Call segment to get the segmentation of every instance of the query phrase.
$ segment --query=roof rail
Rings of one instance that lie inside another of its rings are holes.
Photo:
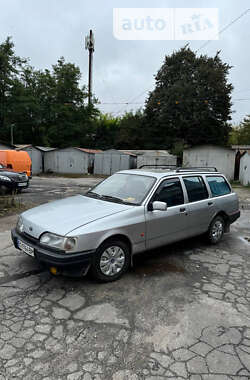
[[[217,168],[215,167],[178,167],[176,170],[176,172],[183,172],[198,171],[202,171],[200,170],[204,171],[213,172],[218,172]]]
[[[168,168],[176,168],[176,165],[169,165],[161,164],[163,165],[157,164],[148,165],[144,164],[146,165],[142,165],[138,168],[140,169],[144,167],[153,167],[158,168],[156,167],[161,168],[161,167]]]

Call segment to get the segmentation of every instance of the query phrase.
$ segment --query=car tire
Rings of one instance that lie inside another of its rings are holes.
[[[225,220],[219,215],[215,217],[211,223],[209,229],[207,233],[207,237],[210,244],[216,244],[222,239],[225,229]]]
[[[2,185],[0,185],[0,196],[6,195],[8,192],[8,188],[6,186]]]
[[[111,282],[117,280],[128,270],[130,263],[130,250],[127,243],[117,239],[112,239],[105,242],[98,248],[95,254],[90,270],[92,275],[97,281],[104,282]]]

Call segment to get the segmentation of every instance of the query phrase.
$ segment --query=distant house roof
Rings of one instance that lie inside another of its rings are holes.
[[[232,149],[245,150],[250,150],[250,145],[232,145]]]
[[[45,152],[55,150],[55,148],[39,146],[34,146],[31,144],[15,144],[16,151],[17,150],[22,150],[28,148],[34,148],[39,150],[43,152]]]
[[[109,149],[105,150],[105,152],[109,153],[113,154],[111,153],[118,154],[123,154],[133,156],[137,157],[136,156],[136,154],[135,154],[130,151],[122,150],[112,149]]]
[[[234,149],[232,147],[216,145],[214,144],[201,144],[199,145],[195,145],[188,148],[185,148],[184,151],[197,149],[204,148],[215,148],[223,150],[228,150],[233,151]]]
[[[31,147],[33,146],[30,144],[15,144],[15,145],[16,150],[20,150]]]
[[[57,148],[50,147],[38,146],[34,146],[41,151],[45,152],[54,150]]]
[[[170,156],[169,152],[166,150],[120,150],[123,152],[128,154],[132,154],[137,156],[141,155],[156,156]]]
[[[86,153],[93,153],[91,154],[100,153],[103,151],[101,150],[95,149],[81,148],[77,148],[79,147],[75,148],[78,149]]]

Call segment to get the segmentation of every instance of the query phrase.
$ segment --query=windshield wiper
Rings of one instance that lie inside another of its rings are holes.
[[[131,203],[133,202],[126,201],[120,198],[114,196],[106,195],[101,195],[102,198],[105,199],[112,201],[121,203],[129,205],[138,205],[135,203]]]
[[[103,195],[105,194],[101,195],[102,198],[107,199],[113,201],[111,200],[124,203],[123,199],[116,197],[108,195]]]
[[[88,191],[85,195],[89,196],[87,195],[92,196],[99,199],[102,197],[101,195],[92,191]]]

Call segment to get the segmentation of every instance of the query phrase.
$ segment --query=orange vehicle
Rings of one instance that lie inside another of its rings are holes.
[[[32,176],[32,163],[30,157],[28,153],[24,151],[6,150],[0,150],[0,164],[1,164],[7,168],[12,170],[16,172],[25,172],[30,179]]]

